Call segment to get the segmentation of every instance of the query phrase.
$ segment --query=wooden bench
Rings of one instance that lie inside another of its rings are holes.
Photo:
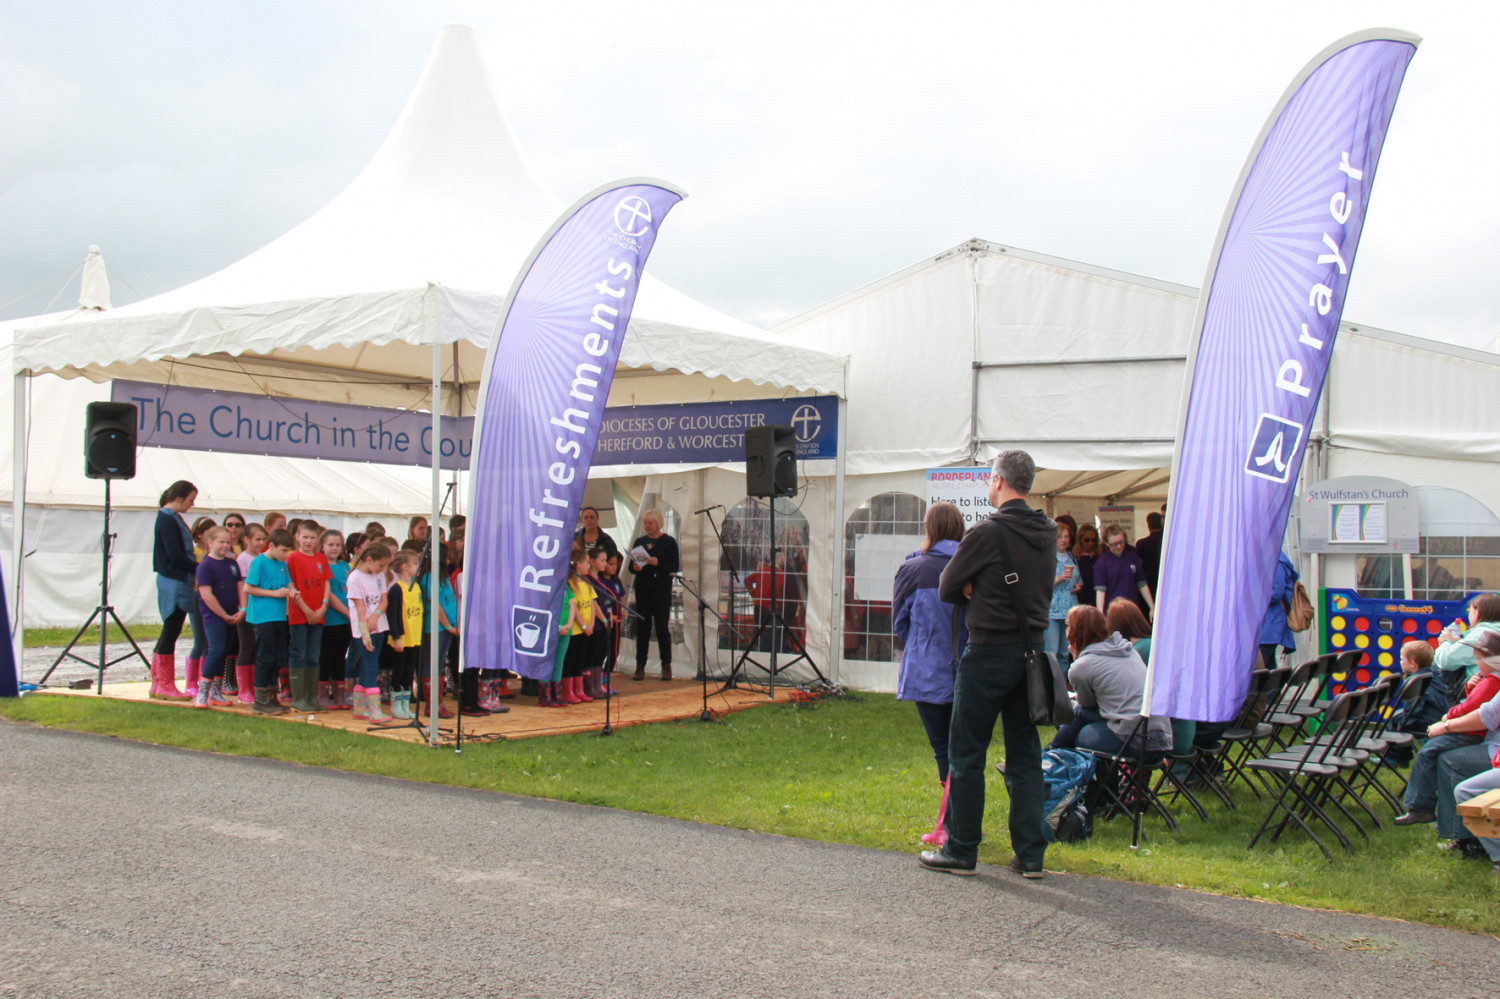
[[[1500,789],[1495,789],[1457,805],[1457,813],[1462,819],[1466,827],[1476,836],[1493,838],[1500,837]]]

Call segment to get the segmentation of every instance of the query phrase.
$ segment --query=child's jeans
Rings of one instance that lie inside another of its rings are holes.
[[[320,668],[322,636],[324,626],[321,622],[316,624],[306,623],[290,625],[289,632],[290,638],[289,663],[291,670],[308,669]]]
[[[274,688],[278,686],[280,670],[288,664],[289,626],[285,620],[255,624],[256,659],[253,685],[258,688]]]
[[[359,664],[358,686],[366,688],[377,688],[379,680],[380,654],[385,645],[388,632],[378,632],[371,636],[373,649],[366,649],[361,638],[351,638],[351,656],[357,655]]]
[[[230,632],[234,627],[212,612],[200,615],[206,634],[207,653],[202,665],[201,677],[209,680],[222,677]]]

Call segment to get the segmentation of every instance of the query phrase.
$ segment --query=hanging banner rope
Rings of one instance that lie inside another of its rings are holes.
[[[498,334],[492,339],[482,376],[475,435],[465,553],[462,658],[467,668],[505,668],[534,679],[551,680],[573,534],[620,350],[645,265],[661,221],[683,194],[658,181],[623,181],[590,194],[569,210],[538,246],[511,293]]]
[[[1290,86],[1253,147],[1223,220],[1200,300],[1173,463],[1155,631],[1145,699],[1151,714],[1222,722],[1235,716],[1246,693],[1292,498],[1334,344],[1379,157],[1405,71],[1421,39],[1402,32],[1375,30],[1349,36],[1317,55]]]

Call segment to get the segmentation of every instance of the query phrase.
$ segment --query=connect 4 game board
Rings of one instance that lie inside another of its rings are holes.
[[[1335,674],[1332,678],[1338,689],[1355,689],[1365,686],[1386,674],[1399,672],[1400,648],[1405,642],[1418,639],[1426,641],[1436,649],[1442,629],[1457,618],[1467,623],[1467,605],[1473,594],[1461,601],[1409,601],[1359,597],[1352,589],[1323,589],[1322,594],[1323,652],[1358,650],[1362,653],[1351,672]]]

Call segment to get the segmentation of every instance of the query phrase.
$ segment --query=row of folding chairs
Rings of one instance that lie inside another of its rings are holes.
[[[1380,781],[1380,761],[1392,746],[1411,746],[1412,735],[1393,730],[1389,723],[1399,709],[1419,703],[1429,678],[1389,676],[1362,690],[1334,694],[1335,675],[1350,675],[1359,652],[1322,655],[1299,665],[1255,669],[1241,711],[1212,747],[1177,746],[1167,753],[1145,749],[1146,718],[1139,718],[1125,747],[1116,753],[1096,752],[1095,815],[1102,821],[1126,813],[1132,818],[1132,850],[1139,847],[1143,814],[1159,814],[1170,832],[1179,827],[1170,806],[1182,800],[1205,822],[1209,815],[1193,789],[1207,790],[1229,809],[1238,807],[1229,786],[1240,779],[1260,801],[1272,800],[1271,810],[1250,843],[1251,847],[1281,817],[1271,836],[1275,839],[1293,822],[1311,833],[1307,821],[1323,822],[1329,811],[1354,806],[1378,828],[1380,823],[1365,797],[1374,794],[1400,815],[1401,799]],[[1301,784],[1320,774],[1331,786],[1306,792],[1320,811],[1313,811],[1289,783]],[[1346,849],[1353,849],[1341,828],[1334,835]],[[1363,826],[1347,815],[1362,836]]]
[[[1252,848],[1264,834],[1275,840],[1290,826],[1300,827],[1331,860],[1331,853],[1315,830],[1322,827],[1351,855],[1354,841],[1335,816],[1341,816],[1353,832],[1368,842],[1370,832],[1383,828],[1375,806],[1389,806],[1394,817],[1403,811],[1400,793],[1405,788],[1397,770],[1382,763],[1391,748],[1412,746],[1414,735],[1394,729],[1392,719],[1419,702],[1431,677],[1390,675],[1360,689],[1346,690],[1328,699],[1327,707],[1317,716],[1318,732],[1243,763],[1243,768],[1255,776],[1272,800],[1269,810],[1247,846]],[[1399,789],[1388,788],[1385,780],[1394,777]]]

